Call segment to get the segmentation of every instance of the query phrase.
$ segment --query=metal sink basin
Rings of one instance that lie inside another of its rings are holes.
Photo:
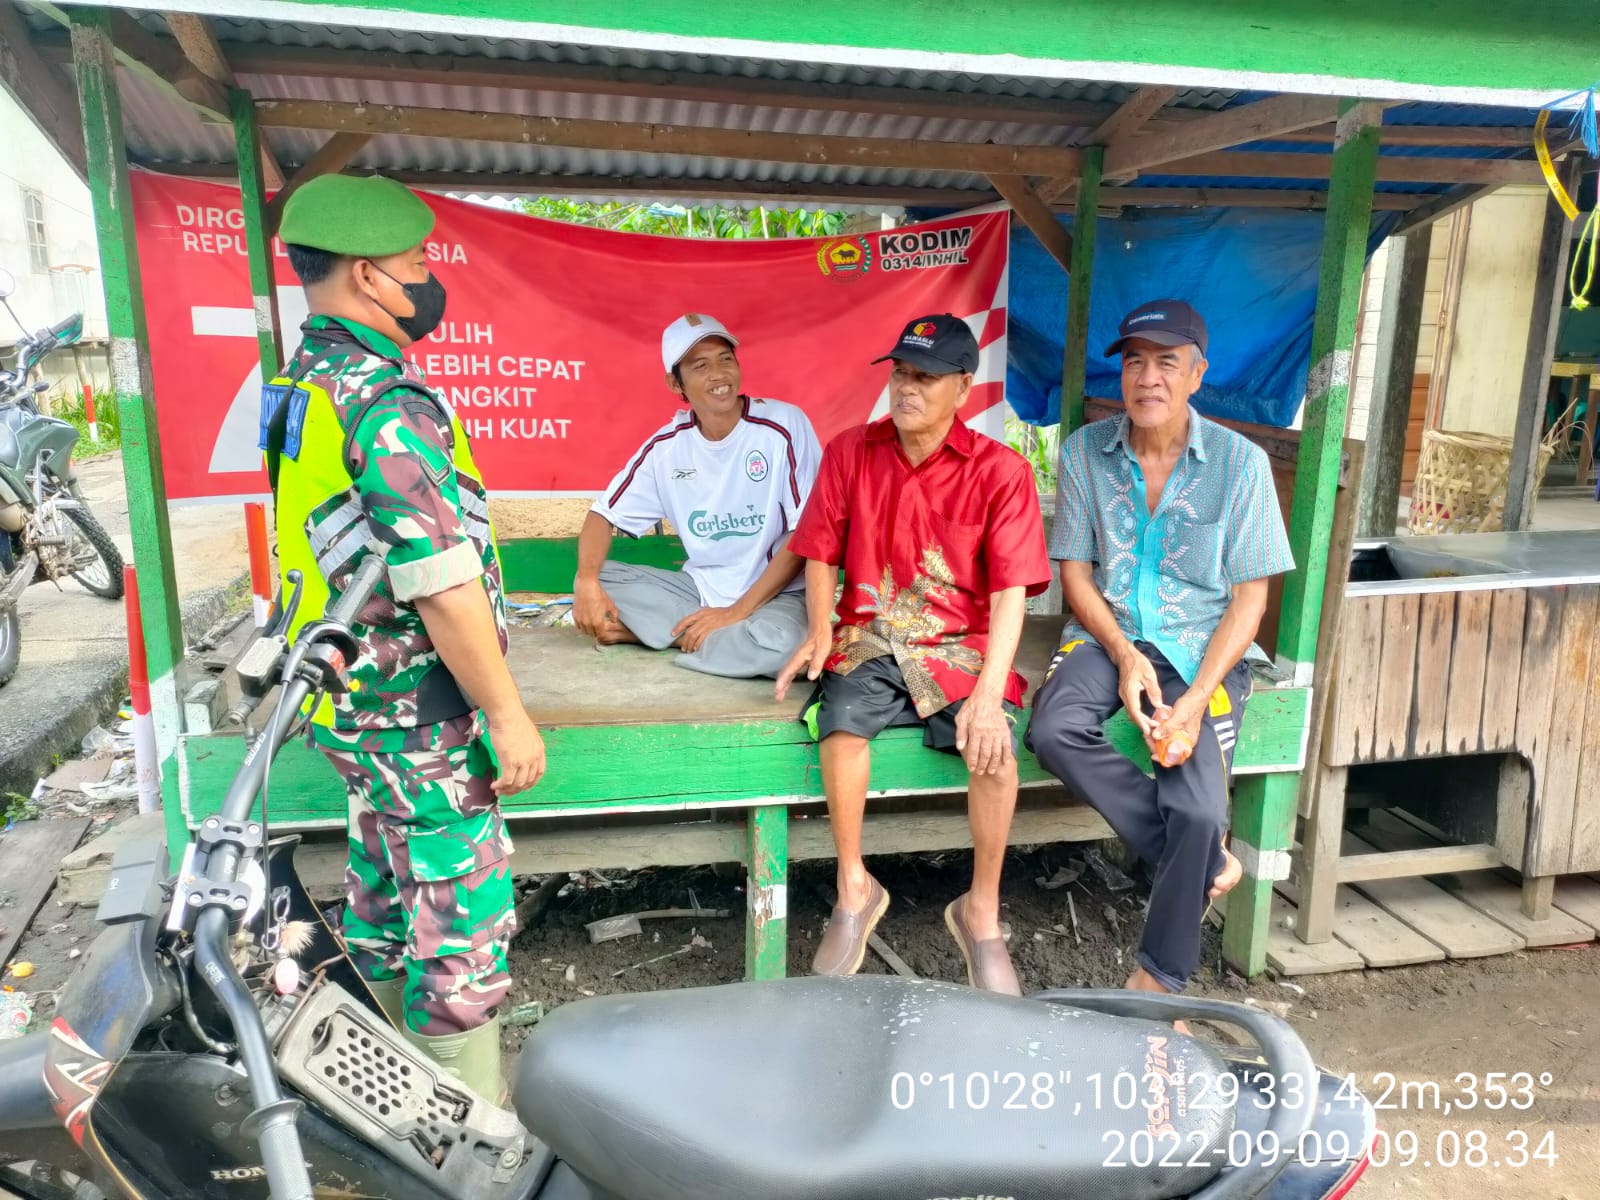
[[[1501,564],[1452,553],[1390,542],[1360,544],[1353,551],[1349,582],[1389,582],[1402,580],[1453,579],[1517,574],[1513,569]]]
[[[1507,581],[1527,573],[1506,563],[1454,553],[1442,546],[1436,548],[1409,538],[1402,541],[1357,542],[1350,558],[1349,582],[1358,593],[1368,590],[1453,590],[1457,587],[1492,586],[1494,581]]]

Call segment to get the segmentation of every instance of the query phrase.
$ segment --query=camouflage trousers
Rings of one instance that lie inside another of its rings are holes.
[[[386,981],[404,975],[405,1021],[412,1030],[424,1036],[442,1036],[477,1028],[493,1017],[510,989],[506,952],[514,929],[513,884],[509,860],[511,845],[492,785],[495,772],[473,716],[416,730],[388,730],[344,739],[318,729],[316,741],[347,785],[349,847],[342,932],[350,957],[365,980]]]

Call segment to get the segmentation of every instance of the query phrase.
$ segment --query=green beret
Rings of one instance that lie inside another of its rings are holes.
[[[313,179],[292,193],[285,207],[277,235],[284,242],[349,256],[380,257],[403,252],[422,244],[435,225],[434,213],[420,197],[398,181],[380,176],[354,176],[330,174]]]

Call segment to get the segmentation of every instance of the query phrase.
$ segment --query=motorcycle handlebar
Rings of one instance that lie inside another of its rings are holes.
[[[243,1129],[259,1140],[272,1200],[312,1200],[313,1192],[295,1122],[302,1104],[283,1095],[269,1042],[257,1008],[227,951],[229,916],[221,907],[207,907],[197,918],[194,935],[195,967],[217,997],[232,1024],[239,1053],[257,1106]],[[248,815],[267,772],[313,685],[302,673],[283,682],[283,696],[271,724],[251,750],[230,789],[222,813],[224,820],[241,821]],[[325,612],[325,622],[348,627],[370,598],[387,567],[383,556],[373,553],[364,560],[337,601]],[[213,851],[201,871],[210,879],[232,882],[236,877],[241,856],[232,844],[224,843]]]
[[[298,676],[283,683],[284,693],[278,707],[279,718],[264,732],[259,751],[252,750],[230,788],[221,811],[222,819],[229,821],[244,821],[253,808],[267,770],[301,707],[311,692],[311,683]],[[326,609],[324,621],[348,627],[370,599],[386,570],[386,561],[380,554],[372,553],[364,559],[337,601]]]
[[[371,598],[378,584],[386,572],[387,562],[379,553],[370,553],[362,562],[341,594],[338,600],[326,610],[325,619],[342,625],[349,626]]]
[[[199,916],[194,937],[196,968],[215,994],[232,1023],[239,1052],[257,1107],[246,1123],[246,1133],[254,1132],[261,1148],[272,1200],[312,1200],[313,1192],[295,1123],[301,1104],[283,1096],[266,1034],[251,996],[226,950],[228,922],[224,911],[213,907]]]

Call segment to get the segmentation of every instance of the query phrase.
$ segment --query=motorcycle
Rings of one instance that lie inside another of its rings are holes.
[[[94,594],[112,600],[123,596],[123,561],[112,538],[97,521],[82,494],[71,459],[79,434],[71,423],[40,414],[36,397],[51,386],[45,381],[30,383],[31,372],[54,349],[75,343],[82,336],[83,314],[75,313],[52,326],[30,334],[8,302],[16,281],[0,268],[0,301],[24,334],[17,345],[14,368],[0,368],[0,687],[11,679],[21,660],[20,596],[31,583],[70,577]]]
[[[530,1032],[517,1064],[510,1110],[471,1089],[412,1048],[387,1019],[293,871],[294,837],[271,837],[267,807],[272,758],[302,723],[303,702],[343,688],[342,667],[358,652],[349,628],[384,569],[371,554],[338,600],[289,645],[284,635],[300,594],[296,578],[237,667],[244,695],[228,716],[240,724],[278,693],[217,815],[204,818],[173,876],[160,837],[118,853],[97,916],[105,926],[45,1030],[0,1043],[0,1186],[30,1200],[431,1197],[437,1200],[731,1200],[735,1197],[1026,1200],[1338,1200],[1360,1178],[1376,1135],[1373,1106],[1348,1082],[1321,1071],[1288,1023],[1242,1003],[1105,990],[1051,990],[1020,998],[894,975],[761,981],[578,1000],[558,1007]],[[1257,1048],[1225,1047],[1174,1031],[1179,1019],[1230,1023],[1252,1036]]]

